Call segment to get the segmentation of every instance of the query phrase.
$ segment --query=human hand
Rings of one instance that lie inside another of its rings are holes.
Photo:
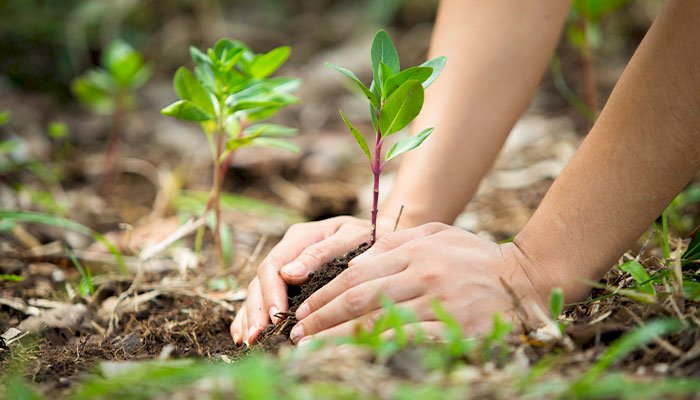
[[[371,329],[382,312],[379,303],[380,296],[386,296],[400,307],[406,307],[414,310],[420,322],[406,329],[419,327],[426,333],[439,337],[444,330],[444,325],[433,312],[432,302],[437,299],[450,314],[454,316],[468,333],[484,332],[490,328],[494,312],[513,313],[513,299],[503,286],[501,279],[510,286],[524,306],[534,302],[544,308],[546,294],[536,289],[548,286],[540,284],[535,287],[531,281],[532,265],[513,243],[499,245],[462,230],[439,223],[430,223],[419,227],[397,232],[379,239],[373,247],[350,262],[350,267],[304,302],[295,313],[300,322],[291,331],[291,338],[296,344],[314,338],[351,335],[358,322]]]
[[[249,285],[247,299],[236,315],[230,329],[235,344],[251,344],[271,321],[276,321],[275,313],[288,310],[287,293],[287,284],[300,285],[308,279],[309,273],[319,269],[324,263],[349,251],[368,240],[370,231],[370,221],[347,216],[342,216],[319,221],[293,225],[279,242],[261,263],[257,271],[257,275]],[[378,223],[378,235],[389,232],[390,220],[379,218]]]

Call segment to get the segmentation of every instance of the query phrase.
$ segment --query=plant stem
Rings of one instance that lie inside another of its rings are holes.
[[[103,196],[109,194],[112,188],[116,175],[120,152],[120,144],[122,133],[122,126],[125,110],[122,101],[123,96],[117,93],[115,101],[115,108],[112,117],[112,124],[107,147],[102,177],[98,189],[98,193]]]
[[[593,54],[588,37],[588,22],[585,18],[581,18],[581,27],[584,39],[582,53],[581,51],[582,65],[582,72],[584,84],[584,96],[589,109],[593,112],[594,116],[597,116],[598,110],[595,65],[594,66]]]
[[[216,158],[213,164],[213,187],[210,199],[213,207],[215,218],[214,238],[215,244],[219,258],[219,262],[221,269],[225,269],[223,249],[220,236],[221,219],[220,200],[220,195],[223,179],[220,169],[221,166],[219,160],[223,152],[223,142],[224,134],[222,129],[217,129],[216,136]]]
[[[374,162],[372,166],[373,176],[374,174],[373,193],[373,204],[371,214],[371,228],[370,247],[376,242],[376,226],[378,210],[379,190],[379,181],[382,170],[381,159],[382,138],[380,129],[377,128],[375,145],[374,156]]]

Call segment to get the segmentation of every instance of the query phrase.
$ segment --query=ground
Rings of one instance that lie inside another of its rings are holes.
[[[369,215],[370,173],[352,139],[333,118],[338,107],[364,114],[360,97],[346,92],[332,71],[324,72],[322,62],[331,58],[351,67],[368,38],[358,36],[331,50],[299,40],[303,58],[283,72],[306,79],[300,96],[307,102],[278,117],[281,122],[301,126],[301,135],[293,140],[303,149],[299,154],[259,148],[240,151],[224,184],[224,219],[231,230],[232,266],[221,268],[207,230],[201,252],[196,250],[197,211],[203,209],[211,179],[207,144],[197,127],[165,118],[157,111],[171,100],[170,76],[157,76],[142,90],[139,107],[127,116],[118,178],[105,195],[96,193],[110,120],[48,94],[0,86],[0,110],[10,110],[10,122],[0,128],[4,139],[20,140],[12,166],[4,163],[0,183],[0,212],[39,211],[85,225],[119,247],[121,263],[91,233],[56,227],[56,223],[6,223],[13,214],[0,217],[0,362],[6,398],[27,398],[30,391],[57,398],[165,397],[198,398],[232,394],[240,398],[365,397],[369,398],[660,397],[690,398],[700,393],[700,298],[697,263],[682,265],[681,258],[700,219],[700,176],[695,179],[659,220],[594,287],[590,298],[551,317],[550,310],[523,317],[513,326],[499,322],[488,336],[466,339],[456,328],[444,342],[424,338],[384,340],[361,330],[338,347],[327,344],[297,350],[282,338],[270,345],[248,349],[233,345],[228,328],[243,300],[258,263],[293,223],[344,214]],[[496,241],[509,240],[525,223],[584,137],[589,123],[564,102],[547,75],[529,109],[515,127],[497,163],[455,225]],[[417,28],[403,33],[398,50],[418,60],[423,56],[429,31]],[[601,98],[606,96],[621,68],[615,60],[601,64]],[[411,316],[389,305],[384,327],[397,327]],[[46,136],[47,125],[55,120],[64,123],[70,133],[63,139]],[[181,224],[196,224],[170,246],[160,246]],[[566,72],[575,72],[575,58],[563,50]],[[382,180],[382,194],[390,191],[391,171]]]

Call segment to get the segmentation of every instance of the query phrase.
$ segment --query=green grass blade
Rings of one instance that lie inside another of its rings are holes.
[[[574,394],[579,394],[584,392],[596,381],[598,377],[610,367],[615,362],[623,358],[636,349],[650,342],[656,338],[662,336],[679,331],[684,328],[684,324],[680,321],[676,319],[660,319],[648,323],[626,334],[616,341],[607,349],[590,369],[577,381],[572,385],[571,390]]]
[[[656,292],[652,283],[651,278],[648,274],[645,269],[641,264],[634,260],[628,260],[618,267],[619,269],[630,274],[639,286],[640,290],[648,294],[652,295],[656,295]]]
[[[116,262],[122,273],[128,272],[122,256],[117,247],[101,234],[81,224],[65,218],[49,214],[29,211],[18,211],[0,210],[0,223],[14,222],[35,223],[74,231],[84,235],[92,237],[96,241],[102,244],[114,257]]]

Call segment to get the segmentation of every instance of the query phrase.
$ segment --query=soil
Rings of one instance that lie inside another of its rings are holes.
[[[348,264],[351,260],[364,252],[370,247],[368,243],[363,243],[355,249],[347,253],[341,257],[337,257],[326,263],[317,271],[310,273],[308,282],[300,286],[288,286],[288,297],[289,311],[277,314],[282,319],[278,323],[268,325],[259,338],[258,343],[254,348],[261,348],[267,350],[274,350],[285,344],[292,344],[290,337],[291,328],[298,322],[295,313],[299,306],[315,292],[330,282],[341,273],[348,268]]]

